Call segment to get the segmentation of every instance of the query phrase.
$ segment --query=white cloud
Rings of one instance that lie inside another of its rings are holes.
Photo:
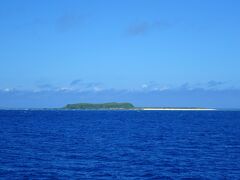
[[[170,87],[166,85],[162,85],[154,82],[148,82],[150,83],[145,83],[141,85],[141,89],[145,91],[164,91],[170,89]]]

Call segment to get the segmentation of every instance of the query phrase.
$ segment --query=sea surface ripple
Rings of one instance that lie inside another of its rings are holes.
[[[0,113],[0,179],[240,179],[240,112],[234,111],[193,112],[165,111],[47,111],[2,110]]]

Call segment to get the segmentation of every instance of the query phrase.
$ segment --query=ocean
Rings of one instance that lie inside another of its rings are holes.
[[[0,179],[122,179],[240,179],[240,111],[235,111],[114,111],[70,111],[18,110],[0,110]]]

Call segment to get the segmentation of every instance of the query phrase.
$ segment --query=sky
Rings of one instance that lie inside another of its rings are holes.
[[[1,0],[0,6],[0,108],[59,107],[63,106],[67,103],[88,102],[128,101],[132,102],[137,106],[166,106],[240,108],[240,58],[240,22],[240,1],[236,0],[136,0],[80,0],[43,0],[39,1],[29,0]]]

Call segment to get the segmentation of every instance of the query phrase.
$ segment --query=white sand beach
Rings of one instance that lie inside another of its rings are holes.
[[[203,108],[142,108],[142,110],[147,111],[213,111],[217,109],[205,108],[207,109]]]

